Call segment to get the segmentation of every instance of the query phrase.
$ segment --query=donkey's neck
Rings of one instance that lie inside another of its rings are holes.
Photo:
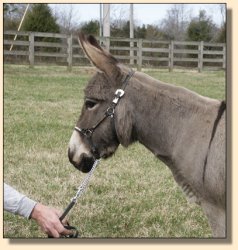
[[[132,105],[134,105],[134,110],[136,110],[134,120],[134,128],[136,136],[136,139],[151,151],[159,158],[171,167],[173,163],[174,154],[178,146],[178,142],[181,143],[181,139],[186,133],[186,128],[191,119],[196,120],[196,114],[201,113],[206,113],[212,99],[206,98],[186,89],[163,83],[148,76],[142,73],[137,72],[130,89],[133,92],[132,96]]]

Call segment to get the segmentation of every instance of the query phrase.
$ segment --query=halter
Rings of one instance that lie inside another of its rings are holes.
[[[98,121],[95,125],[90,128],[80,128],[76,126],[74,129],[81,134],[86,137],[88,141],[92,151],[93,155],[96,159],[99,159],[100,157],[99,153],[96,146],[94,144],[92,140],[92,136],[95,130],[107,117],[114,118],[115,110],[115,109],[119,102],[122,97],[124,96],[125,90],[126,87],[129,82],[129,81],[134,74],[135,73],[132,69],[126,76],[122,83],[122,87],[121,89],[117,89],[114,95],[114,97],[111,104],[106,110],[102,119]]]

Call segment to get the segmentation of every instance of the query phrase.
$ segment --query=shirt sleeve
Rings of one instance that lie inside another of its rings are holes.
[[[10,186],[8,184],[4,183],[4,210],[5,210],[12,213],[17,214],[26,218],[30,218],[31,213],[37,202],[36,202],[33,200],[32,200],[25,195],[20,193],[16,190]]]

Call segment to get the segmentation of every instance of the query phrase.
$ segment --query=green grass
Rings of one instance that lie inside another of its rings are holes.
[[[92,73],[79,68],[70,73],[63,67],[36,67],[32,70],[26,66],[5,65],[4,70],[4,180],[19,190],[34,199],[50,206],[56,207],[62,210],[67,206],[76,189],[84,178],[84,174],[74,169],[68,161],[67,154],[68,143],[74,126],[80,113],[83,97],[83,89]],[[114,156],[108,160],[102,161],[95,173],[86,192],[69,215],[69,222],[79,228],[82,237],[166,237],[198,237],[211,237],[211,232],[206,219],[199,206],[189,204],[174,180],[168,168],[140,144],[135,144],[126,149],[120,147]],[[146,72],[152,76],[166,82],[170,82],[188,88],[206,96],[221,99],[225,98],[225,73],[221,71],[199,73],[191,71],[176,71],[171,73],[162,70]],[[45,237],[35,222],[4,212],[4,237],[11,238],[17,237],[26,238]]]

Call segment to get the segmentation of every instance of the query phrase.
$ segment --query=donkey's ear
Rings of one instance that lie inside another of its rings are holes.
[[[85,53],[91,62],[101,71],[102,71],[112,79],[115,79],[120,73],[120,68],[118,67],[118,63],[117,59],[113,57],[110,53],[101,48],[97,41],[92,35],[86,36],[82,33],[80,33],[79,36],[79,41]]]

